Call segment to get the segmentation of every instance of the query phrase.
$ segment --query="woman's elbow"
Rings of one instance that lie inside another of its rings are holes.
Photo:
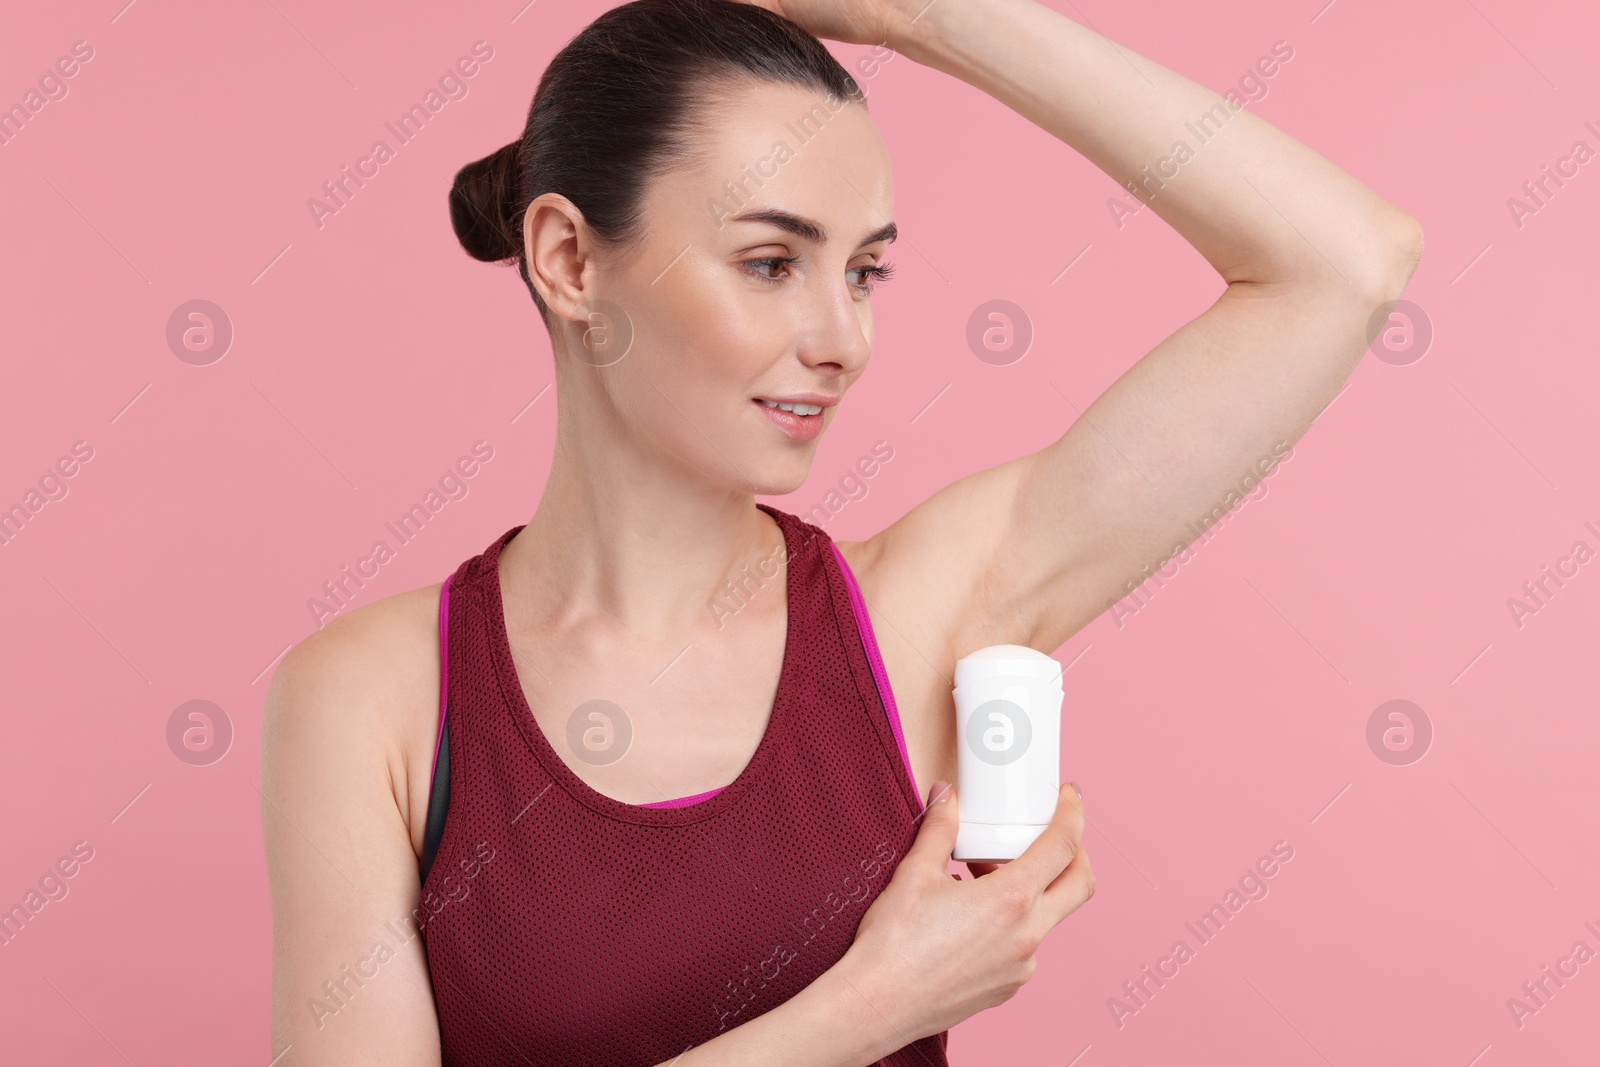
[[[1423,252],[1424,240],[1423,229],[1416,218],[1396,208],[1392,220],[1385,224],[1383,236],[1373,241],[1371,261],[1362,273],[1360,285],[1365,304],[1379,304],[1397,300],[1405,289],[1416,270]]]

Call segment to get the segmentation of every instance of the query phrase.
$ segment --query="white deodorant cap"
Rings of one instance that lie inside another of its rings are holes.
[[[1012,644],[1002,644],[982,648],[958,660],[955,670],[955,685],[959,687],[996,677],[1021,677],[1053,684],[1059,688],[1061,684],[1062,668],[1059,662],[1044,653],[1030,647]]]

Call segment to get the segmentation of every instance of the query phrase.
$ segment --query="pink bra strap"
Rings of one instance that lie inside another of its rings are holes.
[[[879,650],[863,597],[854,576],[837,544],[830,543],[845,579],[855,619],[889,723],[914,792],[921,799],[922,795],[916,784],[903,734],[895,700]]]
[[[687,806],[705,801],[720,793],[724,787],[718,787],[706,792],[685,797],[662,801],[645,803],[638,806],[653,808],[674,808]]]

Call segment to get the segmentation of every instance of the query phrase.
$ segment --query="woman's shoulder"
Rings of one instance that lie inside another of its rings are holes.
[[[388,596],[341,614],[291,647],[274,673],[267,695],[263,729],[263,759],[291,763],[303,771],[284,778],[309,791],[329,790],[351,800],[380,788],[389,793],[419,848],[421,827],[425,816],[433,746],[438,724],[440,672],[438,619],[442,582]],[[344,786],[318,780],[333,773],[346,779]]]

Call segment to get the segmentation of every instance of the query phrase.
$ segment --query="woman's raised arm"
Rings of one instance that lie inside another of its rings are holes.
[[[1227,286],[1213,305],[1144,355],[1081,414],[1063,403],[1064,434],[1047,448],[950,484],[866,543],[863,564],[885,610],[915,648],[941,649],[957,625],[982,631],[980,643],[1008,640],[1051,652],[1236,504],[1242,476],[1276,462],[1338,393],[1370,342],[1366,329],[1376,310],[1402,292],[1422,252],[1418,222],[1310,148],[1213,92],[1031,0],[896,0],[874,8],[880,21],[849,30],[859,37],[882,31],[895,50],[982,89],[1081,153],[1174,227],[1217,271]],[[801,24],[840,25],[844,0],[771,0]],[[1129,304],[1148,304],[1152,295],[1137,292]]]

